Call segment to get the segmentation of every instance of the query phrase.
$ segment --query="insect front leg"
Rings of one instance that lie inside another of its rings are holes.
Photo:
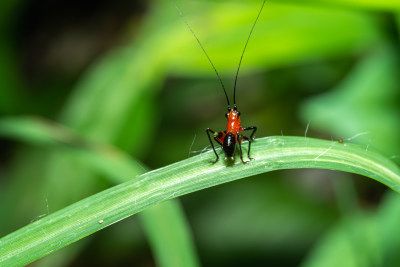
[[[254,137],[253,137],[257,129],[257,127],[253,126],[249,127],[247,127],[243,128],[243,131],[250,130],[252,130],[252,132],[249,138],[245,136],[242,137],[242,139],[244,139],[248,141],[249,142],[248,153],[248,157],[250,160],[254,160],[255,159],[250,157],[251,142],[254,141]]]
[[[211,161],[210,163],[215,164],[219,159],[219,157],[216,151],[210,135],[211,132],[213,136],[216,141],[221,145],[223,144],[216,138],[222,133],[218,133],[214,131],[209,128],[207,128],[206,131],[210,143],[216,156],[216,160],[215,161]]]

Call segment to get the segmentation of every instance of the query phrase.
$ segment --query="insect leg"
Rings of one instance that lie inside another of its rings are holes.
[[[250,138],[246,136],[242,136],[242,141],[243,139],[248,141],[249,142],[248,153],[248,157],[250,160],[254,160],[254,158],[250,157],[250,152],[252,139],[250,139]]]
[[[244,137],[243,135],[241,139],[240,137],[240,133],[238,131],[237,135],[237,139],[239,147],[240,153],[240,157],[243,164],[245,164],[249,161],[244,161],[243,158],[242,148],[241,146],[242,140]]]
[[[257,129],[257,127],[253,126],[249,127],[247,127],[243,128],[243,131],[250,130],[252,130],[252,132],[250,136],[250,138],[249,138],[245,136],[243,136],[243,139],[248,140],[249,144],[248,151],[248,157],[250,160],[254,160],[255,159],[250,157],[251,142],[254,141],[254,137],[253,136],[255,133]]]
[[[257,127],[253,126],[249,127],[247,127],[243,128],[243,131],[252,130],[253,130],[253,131],[250,136],[250,138],[253,142],[254,140],[253,135],[254,135],[257,129]]]
[[[215,161],[211,161],[212,164],[214,164],[218,161],[219,157],[215,149],[214,145],[210,136],[210,131],[215,137],[215,133],[217,133],[209,128],[207,128],[206,131],[207,135],[209,139],[209,141],[211,145],[216,156],[216,160]]]

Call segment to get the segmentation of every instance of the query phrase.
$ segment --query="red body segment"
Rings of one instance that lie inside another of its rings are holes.
[[[225,132],[215,132],[214,135],[214,137],[219,144],[222,145],[223,142],[225,138],[226,134]]]
[[[239,140],[237,138],[237,134],[245,130],[241,127],[240,118],[238,111],[231,109],[229,113],[227,113],[227,117],[228,121],[227,126],[227,130],[223,132],[213,134],[216,137],[220,144],[222,144],[225,138],[226,134],[232,133],[235,137],[236,141],[236,143],[240,144]]]
[[[227,117],[228,120],[226,134],[231,133],[235,136],[236,140],[236,142],[240,144],[239,140],[237,140],[237,134],[244,130],[243,129],[241,126],[239,113],[235,109],[231,109]]]

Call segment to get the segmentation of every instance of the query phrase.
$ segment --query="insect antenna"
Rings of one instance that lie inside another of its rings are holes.
[[[230,109],[230,104],[229,100],[225,87],[219,74],[216,68],[212,62],[210,58],[204,48],[200,41],[192,29],[180,10],[177,5],[173,0],[171,0],[171,1],[175,7],[181,17],[193,35],[197,41],[207,58],[214,70],[221,84],[221,85],[226,97],[228,108],[229,111]],[[253,27],[254,29],[254,26]],[[247,46],[247,43],[246,44]]]
[[[234,108],[236,108],[236,87],[237,83],[238,75],[243,57],[244,54],[247,47],[247,45],[251,36],[255,26],[262,11],[265,4],[266,0],[264,0],[258,14],[254,23],[252,27],[248,37],[241,55],[235,78],[234,87],[234,95],[233,100],[234,104]]]

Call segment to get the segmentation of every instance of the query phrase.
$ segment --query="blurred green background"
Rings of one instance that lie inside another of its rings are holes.
[[[135,159],[153,170],[199,153],[209,145],[204,129],[224,130],[226,103],[219,83],[209,63],[169,0],[138,1],[94,1],[2,0],[0,4],[0,102],[1,122],[27,116],[33,120],[54,121],[59,136],[72,132],[86,142],[111,145],[127,152]],[[242,65],[238,81],[237,102],[244,126],[258,126],[257,136],[284,135],[304,136],[358,143],[378,151],[400,164],[400,100],[399,49],[400,1],[314,0],[268,1],[250,40]],[[400,197],[375,181],[346,173],[322,170],[290,170],[269,173],[197,192],[181,198],[203,266],[247,266],[251,265],[290,266],[400,266]],[[72,152],[71,147],[80,146],[80,142],[49,144],[29,133],[21,138],[9,133],[7,124],[2,124],[0,144],[0,237],[5,235],[43,216],[116,184]],[[244,44],[262,2],[261,0],[176,1],[213,61],[231,95],[235,73]],[[36,262],[31,266],[154,266],[154,260],[137,216],[133,216]]]

